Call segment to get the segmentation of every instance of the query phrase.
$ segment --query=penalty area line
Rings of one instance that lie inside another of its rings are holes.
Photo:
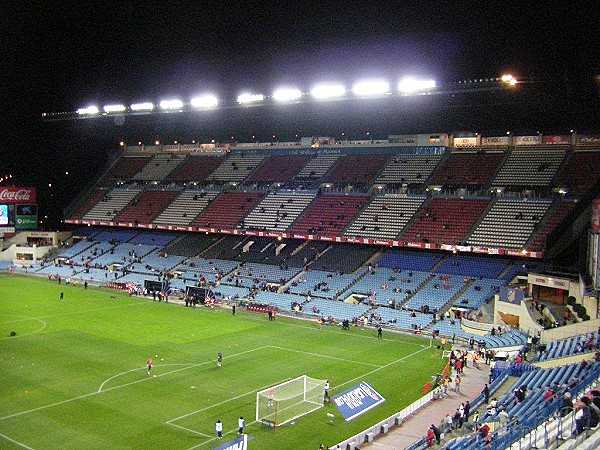
[[[355,364],[365,365],[377,368],[381,368],[382,366],[374,364],[364,362],[360,361],[356,361],[337,357],[310,352],[292,349],[276,346],[270,345],[269,347],[276,349],[288,351],[317,357],[322,358],[352,363]]]
[[[24,449],[30,450],[34,450],[33,448],[26,445],[7,436],[3,434],[0,434],[0,437]]]

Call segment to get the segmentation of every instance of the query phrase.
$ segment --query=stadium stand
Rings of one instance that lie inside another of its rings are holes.
[[[354,217],[369,201],[369,197],[365,195],[328,195],[324,194],[317,197],[315,201],[294,225],[291,230],[294,233],[299,233],[323,235],[328,236],[340,236],[347,225]]]
[[[132,178],[133,180],[146,181],[161,181],[182,162],[183,158],[174,153],[158,153],[152,157],[152,159],[136,174]]]
[[[127,242],[132,239],[137,235],[138,231],[134,230],[122,229],[114,228],[112,229],[107,229],[98,233],[94,235],[93,239],[98,241],[107,242],[111,243],[115,245],[119,243],[123,243]]]
[[[341,302],[332,302],[324,300],[314,299],[304,305],[303,310],[306,314],[328,318],[328,317],[335,318],[338,323],[346,319],[350,321],[363,315],[371,308],[366,305],[357,305]]]
[[[88,196],[84,198],[80,204],[76,206],[75,210],[70,214],[70,219],[82,219],[86,212],[92,209],[100,200],[106,196],[108,190],[104,189],[94,189]]]
[[[384,168],[374,183],[379,183],[384,184],[389,187],[401,187],[404,185],[410,186],[417,185],[423,185],[439,163],[443,155],[398,155],[391,160]]]
[[[246,181],[249,183],[253,182],[262,183],[266,183],[279,182],[284,184],[293,178],[308,161],[311,156],[299,155],[288,155],[286,156],[272,156],[268,157],[263,161],[261,166],[248,177]]]
[[[533,239],[527,248],[532,251],[540,251],[545,249],[547,243],[546,240],[549,235],[555,230],[558,225],[562,223],[570,213],[574,210],[577,205],[574,201],[563,200],[561,201],[556,201],[544,219],[541,226],[536,233]]]
[[[289,291],[293,294],[314,297],[318,297],[330,299],[334,299],[343,292],[360,277],[360,275],[342,274],[316,270],[312,270],[304,273],[289,285]]]
[[[431,278],[431,274],[424,272],[413,271],[409,276],[408,273],[398,273],[396,269],[381,268],[381,267],[364,274],[355,284],[353,284],[345,294],[358,294],[366,296],[365,301],[370,304],[374,304],[394,307],[403,303],[406,299],[420,288]]]
[[[346,230],[344,236],[390,239],[395,238],[402,230],[425,200],[425,196],[400,196],[392,194],[381,196],[376,196],[351,224]]]
[[[243,236],[224,236],[218,241],[218,245],[214,245],[208,248],[202,253],[202,257],[209,259],[215,259],[236,260],[239,254],[243,252],[243,247],[244,243],[248,242],[249,237]]]
[[[304,210],[315,198],[315,194],[306,192],[305,193],[284,191],[278,191],[280,192],[270,193],[244,218],[242,227],[247,229],[281,231],[285,231],[299,216]]]
[[[140,189],[133,188],[131,189],[115,188],[110,191],[86,213],[83,215],[83,219],[93,221],[112,221],[121,211],[125,206],[129,203],[141,192]]]
[[[329,243],[321,241],[306,241],[291,253],[289,257],[286,258],[285,263],[291,267],[305,267],[309,263],[314,260],[317,256],[328,248]]]
[[[409,310],[420,310],[424,312],[431,311],[438,311],[444,308],[459,292],[465,288],[464,278],[459,276],[451,275],[439,275],[433,278],[412,296],[405,305]]]
[[[322,253],[316,261],[310,264],[311,269],[315,269],[329,271],[344,273],[351,273],[356,271],[375,255],[378,250],[376,247],[368,246],[360,246],[349,244],[332,244],[327,250]]]
[[[566,149],[562,148],[558,149],[543,147],[533,147],[524,149],[514,149],[510,154],[493,181],[491,186],[503,186],[507,187],[516,186],[548,186],[554,178],[566,154]]]
[[[600,165],[600,148],[588,149],[575,151],[571,156],[564,169],[557,178],[557,180],[554,184],[559,188],[567,187],[569,196],[577,198],[584,195],[600,181],[600,173],[597,169]]]
[[[340,156],[338,155],[329,155],[319,154],[308,161],[304,167],[300,170],[296,176],[296,180],[307,181],[312,181],[321,179],[330,169],[331,167],[335,165]]]
[[[537,225],[550,207],[552,201],[545,199],[520,199],[500,198],[492,205],[471,235],[467,240],[468,244],[506,248],[523,248],[536,229]]]
[[[388,160],[389,156],[380,154],[372,154],[370,155],[349,155],[341,157],[331,171],[321,179],[321,183],[332,183],[336,185],[368,186],[374,180]]]
[[[113,186],[115,183],[129,181],[134,177],[136,173],[143,169],[152,158],[149,156],[123,156],[118,159],[102,178],[101,177],[99,184],[107,186]]]
[[[482,148],[479,152],[451,152],[447,160],[444,161],[441,166],[432,176],[429,181],[429,185],[439,185],[449,187],[464,187],[472,189],[480,188],[488,185],[491,179],[502,163],[505,156],[503,152],[496,149],[493,152]],[[471,170],[476,166],[478,170]]]
[[[538,351],[534,361],[547,361],[547,360],[563,358],[569,356],[578,354],[589,353],[589,358],[593,357],[592,351],[593,352],[597,350],[596,345],[597,343],[592,332],[592,334],[586,334],[573,336],[568,338],[550,342],[551,343],[546,344],[545,349],[538,347]]]
[[[243,181],[260,165],[264,158],[264,156],[243,156],[241,155],[232,155],[228,157],[209,175],[208,180],[224,183],[239,183]]]
[[[218,194],[215,192],[208,192],[193,190],[188,190],[181,193],[154,219],[153,223],[169,225],[178,225],[182,226],[189,225],[210,203]]]
[[[123,222],[144,223],[151,223],[169,203],[171,203],[180,192],[175,191],[145,191],[135,198],[126,206],[125,206],[113,220]]]
[[[462,243],[466,234],[473,226],[476,221],[489,204],[489,199],[434,198],[421,209],[412,224],[401,237],[404,241],[413,242],[426,242],[438,244],[447,244],[454,245]]]
[[[490,257],[481,257],[465,255],[448,255],[437,268],[436,272],[444,274],[457,275],[472,277],[498,278],[511,262],[507,259],[502,259]]]
[[[442,258],[442,254],[417,252],[418,251],[394,250],[387,250],[377,262],[377,266],[381,267],[395,269],[398,273],[402,273],[402,270],[412,270],[425,272],[429,272],[433,271],[434,267],[439,264]]]
[[[223,161],[223,157],[204,156],[200,156],[189,154],[181,164],[165,177],[166,181],[203,183],[209,176]]]
[[[130,240],[129,239],[129,243],[134,244],[152,245],[153,246],[163,247],[169,245],[172,241],[178,237],[178,235],[174,233],[154,232],[141,232]]]
[[[194,226],[211,228],[232,229],[236,228],[245,215],[254,208],[259,201],[264,197],[264,193],[246,192],[229,192],[217,197],[196,219],[192,224]]]

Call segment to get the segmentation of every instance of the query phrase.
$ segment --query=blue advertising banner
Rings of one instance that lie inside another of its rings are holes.
[[[360,384],[334,396],[332,399],[338,409],[346,421],[350,421],[385,402],[385,399],[366,382],[361,382]]]
[[[248,450],[248,435],[244,434],[233,440],[214,448],[214,450]]]

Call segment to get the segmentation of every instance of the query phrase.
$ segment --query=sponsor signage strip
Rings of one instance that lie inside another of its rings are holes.
[[[36,203],[36,189],[32,187],[0,187],[0,204],[16,204],[25,203],[29,204]]]
[[[351,421],[372,409],[382,404],[386,400],[367,383],[363,381],[360,384],[350,388],[334,396],[332,400],[346,421]]]

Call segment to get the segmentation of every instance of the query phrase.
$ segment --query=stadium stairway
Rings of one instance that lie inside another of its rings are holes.
[[[410,446],[425,435],[428,427],[432,424],[439,425],[446,413],[453,414],[461,403],[475,399],[482,391],[484,384],[488,382],[489,366],[482,364],[480,371],[469,365],[464,371],[459,394],[450,389],[447,395],[438,400],[433,401],[428,405],[419,410],[395,428],[371,442],[360,446],[361,449],[368,448],[374,450],[395,450],[404,449]],[[440,357],[443,355],[440,349]]]

